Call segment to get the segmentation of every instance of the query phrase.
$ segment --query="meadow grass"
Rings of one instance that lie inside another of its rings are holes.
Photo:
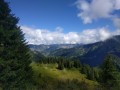
[[[66,69],[66,68],[63,70],[58,70],[57,68],[57,64],[41,64],[33,62],[31,65],[34,73],[34,77],[33,77],[36,83],[37,81],[38,85],[42,86],[47,87],[50,89],[48,90],[52,90],[54,86],[55,87],[57,85],[58,88],[58,85],[59,87],[58,82],[62,84],[62,85],[66,83],[64,82],[66,82],[72,85],[73,85],[75,81],[75,83],[80,82],[77,84],[81,83],[85,83],[86,86],[85,87],[87,86],[89,89],[89,90],[93,90],[95,87],[95,86],[99,85],[97,82],[86,79],[86,76],[85,75],[80,73],[79,70],[80,69],[71,68],[73,69]],[[84,89],[79,89],[82,90],[86,90]],[[77,90],[77,88],[75,89]]]

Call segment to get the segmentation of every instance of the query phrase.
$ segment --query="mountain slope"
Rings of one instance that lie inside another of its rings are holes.
[[[46,45],[42,44],[40,45],[36,45],[30,44],[29,46],[32,51],[37,51],[41,53],[46,56],[50,55],[53,51],[60,49],[69,49],[80,45],[78,44],[58,44]]]
[[[58,56],[75,58],[80,59],[82,63],[84,63],[88,64],[92,66],[96,66],[101,64],[103,61],[105,56],[110,53],[111,54],[113,54],[119,57],[120,57],[120,35],[116,36],[114,36],[104,41],[101,41],[96,43],[84,45],[78,45],[80,44],[73,45],[69,44],[71,45],[49,45],[49,48],[45,48],[43,47],[48,47],[48,45],[42,45],[42,48],[41,46],[35,47],[37,46],[33,46],[36,48],[30,48],[36,50],[43,54],[47,56]]]
[[[80,59],[82,63],[84,63],[88,64],[92,66],[100,65],[103,61],[105,56],[110,53],[110,54],[114,54],[115,55],[120,56],[120,36],[116,36],[112,37],[108,39],[105,41],[103,41],[91,44],[84,45],[71,48],[72,49],[60,49],[56,50],[51,53],[52,56],[62,56],[69,57],[78,58]]]

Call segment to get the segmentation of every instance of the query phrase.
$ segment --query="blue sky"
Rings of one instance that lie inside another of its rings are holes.
[[[28,42],[34,44],[54,44],[61,43],[59,44],[66,43],[86,43],[84,44],[96,42],[102,40],[104,40],[109,37],[114,33],[118,32],[120,25],[119,26],[120,19],[119,14],[120,16],[120,0],[72,0],[5,0],[9,2],[10,2],[10,6],[12,10],[12,11],[16,16],[20,18],[19,24],[23,30],[23,31]],[[44,38],[47,37],[51,39]],[[100,38],[104,37],[103,38],[103,39]]]

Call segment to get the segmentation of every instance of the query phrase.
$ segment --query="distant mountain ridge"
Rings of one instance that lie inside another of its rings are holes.
[[[45,45],[43,44],[39,45],[35,45],[31,44],[29,46],[32,51],[37,51],[41,53],[46,56],[51,55],[52,52],[59,49],[68,49],[78,46],[80,46],[80,44],[59,44]]]
[[[59,56],[68,57],[80,59],[82,63],[84,63],[88,64],[92,66],[100,65],[103,61],[105,56],[108,54],[113,54],[118,56],[119,58],[120,56],[120,35],[116,35],[118,36],[114,36],[104,41],[97,42],[92,44],[81,45],[77,44],[71,45],[73,44],[65,45],[67,44],[63,45],[51,45],[47,46],[47,45],[34,46],[34,49],[33,46],[30,46],[31,50],[33,50],[33,49],[38,51],[43,54],[46,54],[48,56]],[[49,48],[44,48],[47,47]],[[44,53],[47,52],[49,53]],[[39,46],[39,50],[38,48]]]

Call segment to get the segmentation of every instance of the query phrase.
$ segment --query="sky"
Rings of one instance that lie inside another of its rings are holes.
[[[30,44],[38,44],[36,45],[43,44],[73,44],[80,43],[85,44],[92,43],[100,41],[103,41],[112,36],[116,35],[120,35],[120,0],[7,0],[5,1],[10,2],[10,7],[12,11],[16,16],[20,18],[18,25],[20,25],[22,30],[25,35],[25,37],[26,41]]]

